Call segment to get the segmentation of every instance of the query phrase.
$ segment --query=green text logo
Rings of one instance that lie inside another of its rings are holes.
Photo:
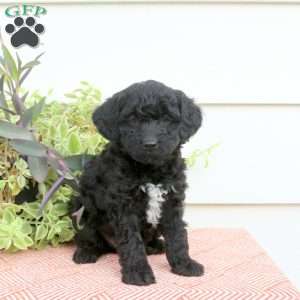
[[[40,6],[31,5],[23,4],[19,4],[21,5],[16,5],[8,7],[5,11],[5,15],[8,17],[26,16],[30,15],[32,16],[39,17],[46,14],[47,12],[48,11],[44,8]]]

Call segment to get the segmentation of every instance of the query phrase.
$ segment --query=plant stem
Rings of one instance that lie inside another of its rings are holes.
[[[15,115],[17,114],[13,111],[2,106],[0,106],[0,110],[1,109],[4,111],[9,113],[13,115]]]

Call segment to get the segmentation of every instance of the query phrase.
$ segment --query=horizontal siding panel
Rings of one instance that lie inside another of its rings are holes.
[[[76,3],[84,5],[89,3],[104,4],[146,4],[167,4],[171,3],[182,4],[222,4],[226,3],[230,4],[234,3],[241,4],[285,4],[283,5],[291,4],[300,3],[300,0],[86,0],[88,1],[82,0],[31,0],[30,3],[33,4],[35,3],[40,4],[50,4],[54,3],[63,4],[69,4]],[[0,0],[0,4],[15,4],[16,2],[12,0]]]
[[[60,95],[74,88],[81,79],[91,80],[101,88],[105,97],[134,82],[149,79],[156,79],[183,90],[203,103],[260,103],[295,104],[300,103],[300,39],[297,38],[300,25],[300,5],[251,5],[229,4],[209,5],[176,3],[159,5],[153,3],[130,5],[98,5],[94,4],[78,5],[45,5],[49,14],[38,19],[47,29],[41,37],[41,44],[39,48],[22,47],[17,51],[23,56],[33,57],[39,52],[46,51],[46,55],[42,58],[42,64],[35,72],[27,86],[44,90],[52,88]],[[13,20],[2,13],[0,20],[3,26]],[[3,38],[9,43],[10,36],[3,31]],[[3,12],[6,5],[0,7]]]
[[[190,156],[196,148],[203,152],[195,166],[187,171],[189,186],[187,197],[188,203],[276,203],[300,203],[300,162],[299,158],[300,148],[299,130],[300,126],[300,106],[255,106],[221,105],[203,106],[204,118],[203,126],[199,131],[184,148],[184,156]],[[215,144],[219,144],[208,156],[208,167],[205,166],[207,156],[204,150]]]

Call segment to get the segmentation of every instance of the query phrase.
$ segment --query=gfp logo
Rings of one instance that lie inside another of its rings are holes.
[[[35,47],[39,44],[39,35],[45,31],[45,27],[40,23],[36,21],[36,19],[46,14],[47,10],[40,6],[21,4],[23,5],[16,5],[9,7],[5,10],[5,14],[7,17],[14,18],[13,23],[6,24],[5,30],[11,37],[11,42],[12,46],[17,47],[24,45]]]

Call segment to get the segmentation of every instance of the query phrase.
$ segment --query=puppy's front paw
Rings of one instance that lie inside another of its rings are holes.
[[[74,254],[73,255],[73,261],[78,264],[95,263],[97,260],[99,256],[99,255],[95,249],[91,249],[77,248]]]
[[[150,266],[145,266],[147,267],[136,269],[138,268],[130,269],[132,270],[127,270],[122,272],[122,281],[127,284],[138,285],[138,286],[145,285],[149,285],[153,283],[155,283],[155,278],[151,269]]]
[[[186,276],[200,276],[204,274],[204,266],[195,261],[191,259],[189,260],[177,265],[177,266],[172,268],[172,272],[179,275]]]

